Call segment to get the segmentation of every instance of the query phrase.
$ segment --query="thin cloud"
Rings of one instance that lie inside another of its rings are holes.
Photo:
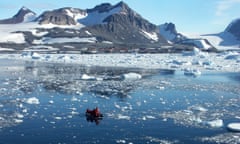
[[[216,16],[221,16],[225,15],[226,12],[230,9],[237,4],[240,4],[240,0],[222,0],[217,3],[216,12]]]
[[[32,8],[37,9],[50,9],[56,7],[56,5],[52,3],[31,3],[28,5]]]
[[[13,9],[17,8],[17,5],[13,4],[1,4],[0,7],[0,9]]]

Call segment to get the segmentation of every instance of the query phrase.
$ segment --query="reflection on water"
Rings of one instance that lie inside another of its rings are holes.
[[[237,143],[239,139],[240,135],[235,133],[231,134],[225,129],[225,125],[229,122],[239,121],[240,113],[240,97],[239,74],[233,73],[204,73],[199,77],[190,77],[184,76],[183,72],[171,70],[153,69],[142,69],[103,67],[88,67],[79,65],[69,64],[40,63],[4,60],[1,64],[0,77],[0,143],[75,143],[217,143]],[[85,109],[98,106],[104,115],[104,119],[92,119],[85,116]],[[124,77],[124,74],[130,74],[128,77]]]

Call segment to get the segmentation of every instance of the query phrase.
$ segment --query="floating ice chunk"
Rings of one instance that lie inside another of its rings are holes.
[[[214,64],[212,61],[205,61],[201,64],[210,66]]]
[[[149,115],[147,115],[146,118],[151,119],[156,119],[156,117]]]
[[[58,60],[64,60],[62,61],[67,62],[71,61],[72,57],[71,57],[64,55],[65,56],[60,56],[59,55]]]
[[[22,123],[24,121],[21,119],[14,119],[15,123]]]
[[[142,78],[142,76],[140,74],[136,73],[129,72],[131,73],[127,73],[122,75],[122,79],[127,80],[137,80]]]
[[[205,137],[201,139],[203,142],[207,142],[207,143],[211,142],[212,143],[231,144],[239,144],[240,142],[240,136],[236,134],[230,133],[222,133],[224,134],[220,134],[215,136],[209,137]]]
[[[117,119],[121,119],[130,120],[130,118],[131,117],[127,116],[121,114],[118,114],[117,117]]]
[[[172,63],[178,65],[182,65],[184,63],[182,61],[178,60],[173,60]]]
[[[54,102],[55,101],[51,100],[50,99],[49,104],[53,104]]]
[[[86,80],[96,80],[96,79],[94,76],[90,76],[86,74],[83,74],[81,77],[81,79]]]
[[[22,111],[23,113],[27,113],[27,109],[23,109]]]
[[[61,120],[63,118],[61,117],[55,117],[56,120]]]
[[[126,143],[126,140],[116,140],[116,143]]]
[[[16,117],[22,119],[20,118],[24,118],[24,115],[23,115],[19,113],[18,114],[17,112]]]
[[[77,99],[74,95],[71,99],[71,101],[79,101],[78,98]]]
[[[195,76],[200,76],[201,75],[201,71],[200,71],[196,69],[185,69],[184,71],[184,75]]]
[[[240,59],[240,54],[236,52],[233,52],[229,54],[224,58],[227,60],[236,60]]]
[[[201,112],[205,112],[209,110],[201,106],[194,106],[192,107],[191,108],[191,109],[197,111]]]
[[[240,123],[229,123],[227,126],[227,127],[230,131],[239,132],[240,132]]]
[[[216,127],[214,128],[223,127],[224,123],[223,124],[223,120],[219,119],[216,120],[208,121],[205,123],[211,127]]]
[[[240,119],[240,116],[235,116],[235,118]]]
[[[74,115],[78,115],[79,113],[75,111],[71,111],[71,114]]]
[[[38,100],[36,97],[30,97],[32,98],[28,98],[26,101],[26,103],[31,104],[40,104],[39,98]]]
[[[147,119],[144,115],[142,119],[143,120],[145,121]]]
[[[189,119],[191,121],[197,123],[202,123],[202,119],[200,117],[196,116],[192,115],[194,116],[190,116]]]
[[[34,51],[31,55],[32,59],[40,59],[41,57],[41,55],[35,52]]]
[[[121,106],[115,103],[114,102],[114,106],[119,109],[121,108]]]

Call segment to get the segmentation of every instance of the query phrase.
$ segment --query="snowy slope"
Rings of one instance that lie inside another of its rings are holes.
[[[209,34],[194,36],[193,37],[203,38],[208,40],[211,44],[219,50],[231,50],[229,49],[233,50],[236,49],[234,50],[239,50],[240,46],[240,41],[230,33],[228,32],[221,32],[223,33],[213,34]]]
[[[196,37],[201,38],[208,39],[209,42],[215,47],[220,50],[239,50],[240,48],[240,36],[239,38],[240,32],[240,19],[236,19],[232,21],[223,32],[214,34],[209,34],[199,35],[193,36]]]
[[[160,33],[169,43],[173,43],[182,44],[191,45],[197,48],[204,50],[208,50],[214,47],[206,40],[206,39],[198,37],[188,37],[182,34],[177,32],[175,25],[176,24],[170,23],[164,23],[166,24],[159,25],[159,29]]]
[[[177,32],[175,28],[175,25],[171,23],[166,23],[159,26],[160,33],[164,38],[170,42],[173,42],[177,36]]]
[[[78,23],[79,22],[85,25],[90,26],[88,25],[102,24],[104,19],[105,19],[109,16],[114,14],[120,12],[121,8],[119,7],[117,7],[110,10],[111,11],[101,12],[97,11],[89,12],[86,17],[85,17],[78,19]]]
[[[74,25],[69,26],[67,25],[62,26],[62,25],[47,24],[41,25],[37,23],[39,22],[25,22],[27,23],[11,24],[0,24],[0,35],[3,36],[0,40],[0,43],[11,43],[22,44],[26,42],[25,39],[24,34],[21,32],[15,33],[20,30],[23,31],[32,33],[35,36],[40,37],[47,34],[47,32],[37,32],[37,29],[40,28],[49,29],[58,27],[61,28],[79,29],[83,28],[85,26],[81,25],[72,26]]]
[[[35,16],[37,15],[31,12],[26,14],[25,13],[23,21],[24,23],[28,22],[32,22],[33,21],[38,17]]]
[[[235,38],[229,33],[219,33],[221,34],[211,35],[201,35],[201,37],[208,39],[212,45],[214,45],[217,49],[222,50],[235,49],[239,49],[240,45],[240,41],[239,41]]]

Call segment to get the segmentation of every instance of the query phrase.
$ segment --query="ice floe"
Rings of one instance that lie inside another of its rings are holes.
[[[218,134],[220,135],[205,137],[199,139],[203,142],[219,143],[220,144],[239,144],[240,142],[240,134],[238,133],[224,133],[222,134]]]
[[[26,101],[25,102],[29,104],[40,104],[40,103],[39,99],[35,97],[33,97],[26,99]]]
[[[239,123],[235,122],[236,123],[229,123],[227,126],[227,128],[231,131],[236,132],[240,132],[240,121]]]
[[[219,119],[216,120],[208,121],[205,123],[211,127],[215,127],[215,128],[219,127],[223,127],[224,125],[224,124],[223,120]]]
[[[200,71],[196,69],[185,69],[184,71],[184,75],[193,76],[200,76],[201,75],[201,71]]]
[[[126,73],[128,74],[123,74],[122,77],[122,79],[127,80],[137,80],[142,78],[142,76],[140,74],[136,73]]]
[[[122,120],[130,120],[131,118],[131,117],[126,115],[118,114],[116,118]]]
[[[81,54],[83,55],[75,54],[43,54],[36,56],[37,61],[46,62],[66,63],[77,64],[88,66],[93,66],[114,67],[128,67],[135,68],[158,69],[169,69],[180,70],[189,69],[202,71],[207,70],[215,71],[240,72],[239,60],[240,62],[239,56],[239,52],[210,53],[202,52],[198,50],[194,50],[190,55],[188,51],[183,54],[93,54],[89,55]],[[6,58],[10,59],[31,60],[34,58],[31,55],[27,56],[23,54],[0,54],[0,59],[4,59]]]
[[[81,77],[81,79],[86,80],[95,80],[97,79],[93,76],[87,75],[88,74],[83,74]]]

